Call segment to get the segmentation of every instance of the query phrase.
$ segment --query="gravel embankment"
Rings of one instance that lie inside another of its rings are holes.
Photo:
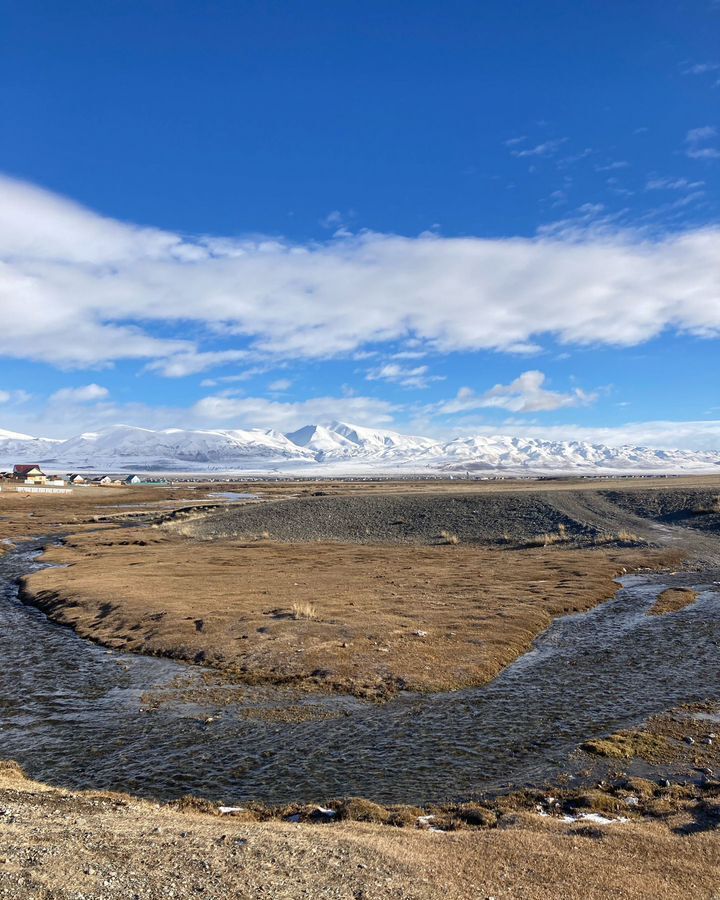
[[[517,546],[538,541],[544,535],[563,532],[563,538],[583,544],[602,543],[619,533],[649,544],[663,543],[663,534],[657,525],[677,526],[688,538],[699,531],[720,533],[720,513],[697,511],[712,510],[718,495],[706,490],[656,490],[580,491],[567,490],[528,492],[445,494],[384,494],[357,496],[313,496],[289,500],[226,507],[199,518],[183,521],[179,526],[184,534],[202,539],[254,539],[264,537],[283,542],[334,541],[339,543],[429,545],[447,542],[448,534],[462,544],[494,545],[510,543]]]
[[[681,490],[670,489],[649,491],[609,491],[604,493],[605,497],[618,507],[648,519],[654,520],[663,524],[690,527],[709,532],[720,532],[720,492],[705,490]]]
[[[463,543],[491,543],[511,539],[515,541],[530,540],[544,533],[556,531],[561,524],[571,531],[585,531],[541,497],[510,493],[501,495],[426,495],[322,496],[225,508],[202,519],[183,523],[183,533],[206,539],[229,538],[256,538],[266,532],[273,540],[286,542],[335,541],[346,543],[416,543],[425,545],[442,542],[441,531],[455,536]]]

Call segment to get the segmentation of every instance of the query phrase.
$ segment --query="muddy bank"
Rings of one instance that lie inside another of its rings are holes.
[[[555,617],[592,608],[613,596],[619,587],[614,580],[622,573],[677,565],[683,554],[676,552],[620,549],[566,550],[556,547],[518,551],[483,550],[458,544],[434,547],[320,544],[288,545],[265,540],[248,544],[230,540],[196,542],[152,528],[71,537],[64,546],[48,551],[44,560],[66,566],[43,570],[21,580],[21,599],[42,609],[50,618],[107,647],[201,663],[247,684],[286,684],[383,700],[401,691],[443,691],[486,684],[526,650]]]

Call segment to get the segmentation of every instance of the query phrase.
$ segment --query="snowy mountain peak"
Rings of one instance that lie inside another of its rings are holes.
[[[173,428],[156,431],[125,424],[80,434],[63,441],[36,438],[0,429],[0,465],[7,467],[19,462],[40,462],[50,470],[232,472],[274,472],[335,475],[373,473],[404,474],[502,473],[511,475],[720,472],[720,451],[659,450],[640,447],[612,447],[579,441],[545,441],[532,438],[481,435],[458,438],[445,442],[335,421],[327,425],[309,424],[285,435],[273,429],[192,430]]]

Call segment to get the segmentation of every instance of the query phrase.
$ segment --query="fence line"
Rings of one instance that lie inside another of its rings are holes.
[[[66,488],[60,488],[33,486],[0,486],[0,491],[18,492],[27,493],[43,493],[64,494],[68,494],[72,493],[72,489]]]

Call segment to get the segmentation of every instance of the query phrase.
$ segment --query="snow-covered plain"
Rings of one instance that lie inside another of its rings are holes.
[[[273,430],[194,430],[172,429],[157,431],[119,424],[96,432],[87,432],[65,440],[47,439],[0,430],[0,465],[7,467],[20,462],[40,463],[51,471],[163,472],[335,476],[371,474],[436,476],[447,474],[496,475],[675,473],[720,473],[720,452],[652,449],[640,447],[611,447],[574,441],[564,442],[502,436],[461,437],[447,442],[336,422],[325,425],[308,425],[286,435]]]

